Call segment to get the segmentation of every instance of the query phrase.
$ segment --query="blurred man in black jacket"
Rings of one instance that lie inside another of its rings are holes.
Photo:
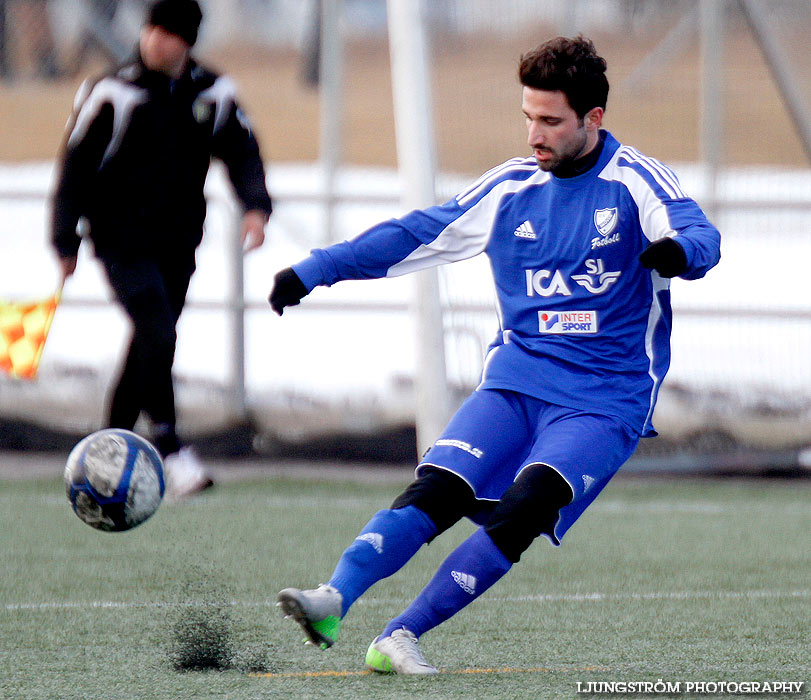
[[[195,251],[201,240],[206,209],[203,187],[212,157],[223,161],[244,210],[241,234],[246,251],[264,243],[264,227],[272,210],[259,148],[246,117],[236,102],[233,82],[200,66],[190,55],[203,16],[196,0],[159,0],[151,6],[141,34],[138,54],[133,60],[97,80],[85,82],[77,95],[73,117],[69,125],[54,202],[52,238],[64,278],[74,273],[81,239],[76,231],[80,218],[86,219],[95,253],[102,263],[115,296],[133,322],[133,335],[126,360],[109,402],[108,427],[132,429],[143,410],[153,423],[155,444],[165,458],[168,498],[179,499],[212,484],[193,452],[178,440],[172,373],[176,341],[176,327],[195,266]]]

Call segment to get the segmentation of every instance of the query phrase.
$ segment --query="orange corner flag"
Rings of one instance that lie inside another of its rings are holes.
[[[29,379],[35,378],[46,339],[57,307],[61,297],[61,287],[53,296],[45,300],[25,303],[0,300],[0,370],[14,377]]]

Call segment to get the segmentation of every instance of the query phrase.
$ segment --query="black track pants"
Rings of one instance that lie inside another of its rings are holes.
[[[176,343],[176,326],[184,304],[194,265],[193,257],[184,263],[148,260],[129,261],[103,260],[109,281],[117,299],[132,321],[132,336],[124,364],[117,382],[113,388],[109,402],[108,426],[132,430],[142,410],[156,423],[171,432],[170,441],[177,439],[174,433],[176,418],[172,373]]]

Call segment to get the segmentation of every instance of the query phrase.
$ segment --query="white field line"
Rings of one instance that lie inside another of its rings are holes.
[[[782,591],[760,590],[750,591],[690,591],[676,592],[658,591],[643,593],[596,593],[574,594],[542,594],[522,596],[485,596],[479,603],[561,602],[570,603],[613,601],[708,600],[804,599],[811,597],[811,590]],[[275,607],[275,600],[247,601],[232,600],[220,602],[189,602],[177,603],[155,602],[127,602],[105,601],[13,603],[3,605],[4,611],[41,611],[75,609],[79,610],[112,609],[143,609],[211,606],[216,607],[228,606],[235,607]],[[373,605],[407,604],[411,600],[404,598],[374,598],[364,597],[356,601],[360,604]]]
[[[649,514],[655,515],[692,514],[717,515],[771,512],[777,505],[765,503],[745,505],[737,505],[707,502],[692,502],[652,501],[636,503],[607,499],[602,501],[598,500],[590,507],[588,511],[616,515]],[[271,496],[254,499],[243,496],[228,496],[214,493],[199,496],[195,501],[184,503],[182,507],[209,507],[214,506],[231,507],[235,501],[243,505],[247,502],[253,505],[259,504],[277,507],[319,508],[326,504],[334,508],[350,508],[369,504],[370,498],[348,496],[339,498],[296,496]],[[792,516],[811,516],[811,505],[803,503],[780,504],[780,514]],[[69,507],[66,496],[46,495],[33,499],[37,504],[53,507]],[[19,500],[19,496],[3,494],[0,497],[0,503]]]
[[[495,597],[490,599],[502,602],[575,602],[631,600],[641,601],[652,600],[701,600],[706,599],[721,600],[806,598],[811,597],[811,591],[807,590],[789,591],[776,591],[762,590],[760,591],[701,591],[606,594],[599,593],[562,595],[548,594],[543,594],[524,596],[511,596]]]

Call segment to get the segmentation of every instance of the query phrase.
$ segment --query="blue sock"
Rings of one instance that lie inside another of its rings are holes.
[[[481,527],[449,555],[439,568],[433,578],[406,610],[388,624],[380,638],[388,636],[395,630],[404,627],[414,633],[417,637],[448,619],[474,600],[508,572],[512,565]]]
[[[388,509],[377,512],[354,541],[344,552],[337,565],[329,583],[341,592],[343,599],[342,617],[346,614],[351,605],[370,587],[378,581],[395,573],[418,551],[420,547],[436,534],[436,528],[430,518],[414,505],[394,510]]]

